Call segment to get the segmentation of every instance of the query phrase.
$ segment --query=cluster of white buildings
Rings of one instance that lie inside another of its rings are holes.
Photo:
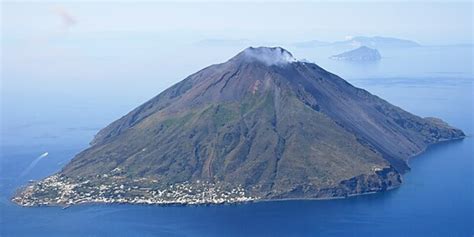
[[[184,204],[188,205],[199,204],[213,204],[247,202],[257,199],[248,195],[242,187],[237,187],[229,188],[223,185],[200,181],[192,183],[187,182],[171,185],[163,189],[158,189],[146,187],[141,187],[133,182],[106,182],[99,185],[93,185],[90,180],[74,183],[70,179],[56,175],[54,175],[38,183],[33,183],[28,186],[11,200],[23,206],[61,205],[66,206],[83,203],[124,203],[147,204]],[[150,183],[156,183],[156,180],[150,180]],[[142,184],[144,179],[139,179]]]

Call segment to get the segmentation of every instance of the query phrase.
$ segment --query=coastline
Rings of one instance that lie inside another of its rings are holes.
[[[440,145],[446,143],[459,141],[464,139],[467,138],[472,137],[468,135],[465,135],[460,137],[451,139],[443,139],[434,143],[428,145],[423,149],[417,153],[414,154],[408,157],[406,163],[407,161],[407,165],[410,167],[410,171],[409,169],[408,172],[411,171],[410,162],[413,159],[421,155],[428,149],[433,146]]]
[[[390,186],[383,190],[356,193],[352,193],[340,196],[314,197],[303,197],[266,199],[255,197],[250,197],[245,200],[238,200],[228,201],[230,200],[215,202],[180,202],[176,201],[162,202],[144,202],[122,201],[95,201],[87,202],[87,201],[76,203],[53,203],[45,204],[23,205],[13,200],[22,192],[29,187],[27,184],[16,189],[13,195],[11,196],[10,201],[21,207],[60,207],[64,209],[74,206],[81,205],[135,205],[158,206],[203,206],[226,205],[238,205],[250,203],[270,202],[289,201],[324,201],[344,199],[360,196],[382,193],[396,189],[403,185],[403,181],[402,180],[399,185]],[[424,149],[408,158],[407,163],[412,159],[424,153],[429,148],[432,146],[462,140],[468,136],[465,135],[458,138],[441,140],[435,143],[427,145]],[[403,175],[407,172],[400,174],[400,178],[403,180]]]
[[[395,187],[389,188],[383,191],[379,191],[367,192],[338,197],[330,197],[310,198],[312,197],[304,198],[290,198],[268,199],[258,199],[247,201],[234,202],[214,203],[200,203],[196,204],[188,203],[143,203],[121,202],[85,202],[74,204],[67,205],[55,204],[42,205],[26,206],[20,205],[12,201],[15,204],[21,207],[28,208],[55,207],[65,209],[76,206],[111,205],[122,205],[145,206],[168,207],[193,207],[210,206],[233,205],[242,205],[256,203],[276,202],[299,201],[323,201],[340,200],[352,198],[361,196],[365,196],[384,193],[398,189],[400,186]]]

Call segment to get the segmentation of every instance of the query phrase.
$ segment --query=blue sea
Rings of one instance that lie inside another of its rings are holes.
[[[9,201],[16,189],[31,180],[36,180],[52,174],[60,169],[77,153],[85,148],[98,130],[192,72],[210,63],[211,59],[232,57],[236,49],[214,50],[213,55],[198,63],[192,58],[184,60],[184,66],[169,67],[152,64],[140,55],[132,56],[131,61],[141,59],[142,67],[121,65],[113,55],[103,58],[108,52],[99,52],[94,55],[85,54],[70,61],[59,62],[61,70],[48,69],[39,61],[21,70],[7,61],[3,75],[1,148],[0,159],[0,236],[141,236],[385,236],[474,236],[474,215],[473,98],[473,48],[464,46],[440,47],[433,46],[402,50],[380,50],[384,57],[380,62],[364,64],[336,62],[327,59],[332,49],[317,48],[309,49],[290,49],[296,57],[308,59],[345,78],[351,83],[383,98],[417,115],[438,117],[463,130],[469,136],[463,140],[447,142],[429,147],[426,152],[410,160],[411,171],[403,176],[403,186],[393,191],[338,200],[316,201],[276,201],[233,205],[193,206],[100,205],[96,204],[75,206],[65,209],[54,207],[25,208],[17,206]],[[72,66],[77,60],[90,63],[90,67],[80,68]],[[29,169],[30,164],[45,152],[50,154]],[[201,51],[213,49],[195,49],[197,56]]]

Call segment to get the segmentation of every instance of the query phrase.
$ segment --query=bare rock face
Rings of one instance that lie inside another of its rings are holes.
[[[103,129],[97,134],[90,147],[80,153],[57,175],[68,182],[88,180],[99,185],[101,181],[127,184],[139,180],[141,188],[164,189],[184,183],[188,185],[205,182],[213,185],[213,190],[242,188],[253,199],[312,198],[325,198],[342,197],[391,189],[401,184],[400,174],[408,170],[407,161],[409,157],[422,151],[429,145],[440,141],[465,137],[462,132],[437,119],[424,119],[396,107],[362,89],[356,88],[344,80],[312,63],[297,61],[286,49],[261,47],[247,49],[224,63],[210,66],[186,78]],[[35,196],[34,191],[30,191],[29,196]]]

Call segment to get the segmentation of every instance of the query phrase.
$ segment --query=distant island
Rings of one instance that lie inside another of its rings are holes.
[[[359,47],[359,48],[352,50],[339,54],[331,56],[330,59],[345,61],[362,62],[369,62],[378,61],[381,59],[381,55],[377,49],[374,49],[364,46]]]
[[[439,119],[415,116],[362,89],[354,87],[346,81],[313,63],[299,61],[288,51],[279,47],[249,47],[226,62],[209,66],[189,76],[101,130],[95,137],[90,146],[78,154],[59,172],[42,180],[29,183],[15,194],[11,201],[23,206],[61,205],[65,206],[83,203],[136,203],[165,205],[172,204],[210,204],[289,199],[332,199],[385,191],[399,187],[402,183],[401,175],[409,170],[407,159],[422,152],[430,145],[443,141],[464,138],[464,133]]]
[[[358,36],[352,37],[350,39],[342,41],[334,42],[333,45],[340,46],[350,46],[354,47],[365,46],[375,48],[401,48],[420,47],[421,45],[414,41],[410,40],[388,37],[375,36],[371,37],[363,36]]]
[[[370,37],[366,36],[355,36],[342,41],[328,42],[315,40],[300,42],[293,44],[297,47],[301,47],[305,48],[312,47],[321,47],[326,46],[351,48],[365,46],[373,48],[403,48],[420,47],[421,45],[415,41],[390,37],[374,36]]]

